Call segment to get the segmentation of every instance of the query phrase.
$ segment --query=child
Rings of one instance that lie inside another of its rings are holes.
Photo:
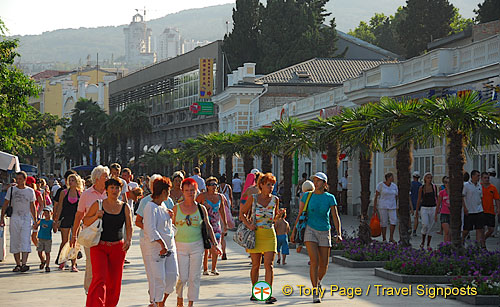
[[[51,218],[52,209],[49,207],[45,207],[43,210],[43,215],[44,219],[40,219],[37,224],[40,228],[38,232],[38,238],[37,251],[41,262],[40,269],[43,269],[45,266],[45,271],[50,273],[50,266],[49,268],[50,260],[50,255],[52,243],[52,232],[51,232],[54,228],[54,222]],[[45,252],[45,260],[42,253],[42,252]]]
[[[302,184],[302,191],[303,193],[310,192],[314,192],[315,189],[313,181],[307,180]],[[299,254],[302,249],[303,245],[302,244],[298,244],[296,250]]]
[[[288,238],[288,234],[290,230],[289,224],[286,220],[286,209],[282,208],[278,214],[277,219],[275,225],[275,229],[277,237],[277,244],[278,258],[277,263],[280,264],[280,250],[283,257],[281,262],[284,266],[286,263],[286,257],[289,253]]]

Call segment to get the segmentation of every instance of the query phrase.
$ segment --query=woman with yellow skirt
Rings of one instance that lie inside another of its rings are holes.
[[[273,187],[276,182],[276,178],[270,172],[259,177],[257,184],[260,193],[249,196],[245,204],[241,204],[240,219],[249,229],[255,230],[255,248],[245,250],[251,255],[252,265],[250,277],[253,286],[258,280],[262,254],[264,256],[265,280],[272,287],[274,274],[273,269],[274,256],[277,250],[277,243],[276,234],[274,228],[274,222],[281,212],[279,208],[279,199],[272,194]],[[266,304],[273,304],[277,298],[270,297],[266,300]],[[252,301],[258,300],[252,295],[250,299]],[[252,208],[255,207],[255,216]]]

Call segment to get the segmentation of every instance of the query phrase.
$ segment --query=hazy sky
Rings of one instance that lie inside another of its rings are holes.
[[[229,0],[93,0],[81,1],[59,0],[0,0],[0,17],[8,27],[10,35],[38,34],[47,31],[64,28],[92,27],[128,24],[136,8],[141,10],[146,6],[146,20],[158,18],[168,14],[191,8],[197,8],[233,2]],[[406,0],[330,0],[333,5],[338,28],[344,31],[354,28],[364,16],[371,16],[376,12],[382,12],[392,15],[397,7],[405,4]],[[451,0],[449,1],[459,8],[463,16],[470,18],[474,15],[471,8],[477,7],[478,0]],[[364,4],[348,11],[342,11],[344,1],[351,1],[351,4],[364,3]]]

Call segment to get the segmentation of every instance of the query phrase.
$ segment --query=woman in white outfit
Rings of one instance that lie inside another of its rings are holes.
[[[172,221],[169,210],[163,202],[169,198],[169,194],[172,184],[169,178],[164,177],[153,181],[153,188],[152,201],[148,202],[144,209],[143,224],[144,222],[144,231],[145,259],[149,267],[147,271],[149,283],[149,289],[150,295],[153,300],[154,306],[163,307],[169,294],[173,292],[178,276],[177,258]]]
[[[386,241],[386,232],[388,224],[390,224],[390,237],[389,241],[392,243],[396,243],[394,239],[394,232],[396,227],[397,221],[397,214],[396,210],[397,208],[398,190],[397,185],[393,183],[394,177],[392,173],[387,173],[385,176],[385,181],[381,182],[377,185],[376,192],[374,200],[374,211],[378,210],[380,218],[381,229],[382,231],[383,241]]]
[[[189,302],[188,306],[191,307],[199,298],[199,293],[201,274],[201,267],[204,250],[202,231],[202,222],[205,224],[208,237],[213,245],[215,245],[218,255],[223,254],[218,246],[212,227],[208,219],[208,214],[205,207],[195,202],[195,198],[198,187],[196,181],[192,178],[187,178],[182,181],[181,186],[183,193],[184,201],[176,205],[173,210],[174,214],[174,221],[177,228],[175,239],[178,254],[179,278],[176,285],[177,297],[177,306],[183,306],[183,287],[189,282],[187,297]]]
[[[417,217],[420,210],[421,217],[421,221],[422,229],[421,228],[422,239],[420,247],[422,248],[424,247],[426,236],[427,238],[427,248],[429,248],[432,237],[432,231],[435,221],[435,214],[438,197],[438,191],[437,186],[432,183],[433,175],[429,172],[424,175],[424,183],[419,189],[417,205],[416,212]]]

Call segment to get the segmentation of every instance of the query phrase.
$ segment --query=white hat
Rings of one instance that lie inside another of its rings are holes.
[[[412,174],[413,177],[415,177],[419,178],[420,176],[420,175],[419,171],[414,171]]]
[[[302,185],[302,192],[307,192],[316,190],[313,182],[309,180],[306,180]]]
[[[255,168],[253,169],[252,169],[250,173],[253,174],[255,174],[259,172],[260,174],[260,170]]]
[[[486,171],[489,173],[495,173],[496,175],[496,169],[494,168],[490,168]]]
[[[311,175],[311,180],[315,177],[326,182],[328,181],[327,175],[322,172],[317,172],[317,173],[312,176]]]

